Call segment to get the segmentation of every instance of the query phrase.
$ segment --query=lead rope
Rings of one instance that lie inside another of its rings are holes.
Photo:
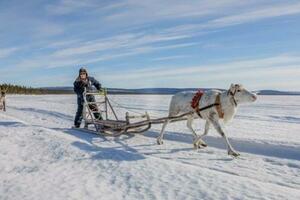
[[[117,103],[110,95],[110,101],[119,107],[125,110],[126,111],[130,111],[136,114],[143,115],[146,113],[142,113],[137,111],[136,112],[137,108],[129,108],[126,106],[121,105],[123,104]],[[152,114],[151,117],[151,119],[158,119],[161,117]],[[154,117],[154,118],[152,117],[153,115]]]

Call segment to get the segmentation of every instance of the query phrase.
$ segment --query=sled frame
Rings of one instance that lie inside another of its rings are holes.
[[[85,90],[83,94],[84,104],[83,113],[83,117],[85,124],[83,130],[97,134],[101,135],[117,137],[123,134],[138,133],[142,133],[150,129],[153,124],[161,124],[167,121],[171,122],[183,121],[187,120],[187,117],[192,115],[198,115],[201,119],[201,115],[197,114],[201,111],[209,109],[219,105],[216,103],[176,116],[152,119],[146,111],[145,114],[137,115],[131,115],[126,111],[125,120],[120,120],[117,115],[107,95],[107,91],[104,89],[99,92],[91,91],[90,92]],[[91,95],[95,96],[95,102],[87,102],[87,95]],[[99,118],[97,119],[93,113],[99,113]],[[98,109],[92,110],[90,106],[91,104]],[[93,125],[94,130],[90,129],[88,125]],[[132,122],[133,118],[134,119],[140,120]],[[102,100],[98,100],[100,96]],[[108,113],[110,109],[111,113]]]
[[[123,134],[134,133],[143,133],[151,128],[150,116],[146,111],[144,115],[136,116],[131,116],[127,111],[126,113],[125,120],[120,120],[117,115],[107,95],[107,91],[104,89],[99,92],[91,91],[84,91],[83,95],[84,103],[83,108],[84,130],[92,131],[98,134],[105,135],[114,136],[118,136]],[[95,96],[95,102],[88,102],[87,97],[89,95]],[[131,122],[132,119],[143,119],[143,123],[137,122]],[[94,128],[94,130],[90,129],[88,125],[92,125]],[[98,120],[95,116],[95,113],[98,113],[99,117]],[[97,109],[91,109],[95,107]]]

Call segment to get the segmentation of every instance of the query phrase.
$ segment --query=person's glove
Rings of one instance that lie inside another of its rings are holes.
[[[97,91],[99,91],[100,95],[106,95],[107,93],[107,89],[105,88],[101,88]]]
[[[87,81],[81,80],[79,84],[81,88],[82,86],[83,88],[87,86]]]

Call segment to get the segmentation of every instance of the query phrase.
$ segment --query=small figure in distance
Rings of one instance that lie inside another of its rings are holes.
[[[3,91],[1,91],[0,102],[0,110],[4,110],[2,111],[6,112],[6,93]]]

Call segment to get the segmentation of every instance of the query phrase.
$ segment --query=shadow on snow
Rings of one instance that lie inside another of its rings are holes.
[[[297,160],[300,160],[300,147],[293,147],[285,145],[273,144],[252,141],[248,141],[240,139],[232,139],[231,137],[230,141],[232,145],[237,151],[242,152],[260,155],[264,156],[281,158]],[[164,136],[164,140],[174,141],[192,144],[192,136],[182,133],[170,132],[166,132]],[[208,144],[207,148],[212,147],[225,150],[227,149],[223,138],[220,137],[218,138],[211,136],[206,136],[202,138]],[[154,138],[158,136],[158,132],[149,131],[144,134],[144,136]]]
[[[91,159],[102,159],[106,160],[123,161],[134,161],[144,159],[146,158],[143,155],[138,153],[137,150],[124,144],[120,138],[115,138],[112,140],[121,146],[117,147],[102,147],[95,144],[94,145],[94,141],[101,142],[108,142],[108,140],[103,136],[98,135],[90,133],[87,133],[79,130],[69,129],[55,129],[71,135],[87,142],[83,142],[77,141],[72,143],[72,145],[84,151],[91,152],[95,153],[94,154]],[[127,137],[131,137],[133,136],[129,136]]]

